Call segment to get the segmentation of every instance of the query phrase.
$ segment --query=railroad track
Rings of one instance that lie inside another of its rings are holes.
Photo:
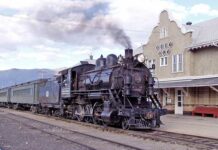
[[[148,139],[156,141],[166,142],[174,144],[185,145],[189,147],[191,147],[204,150],[206,149],[211,150],[218,150],[218,139],[211,138],[198,136],[192,135],[183,134],[170,132],[157,130],[138,130],[134,131],[130,130],[124,130],[117,128],[113,127],[109,127],[101,126],[83,122],[79,122],[74,120],[65,119],[56,117],[53,119],[65,121],[78,124],[84,126],[93,128],[98,129],[104,131],[112,132],[116,133],[125,134],[135,137],[141,138],[144,139]]]
[[[64,128],[47,123],[43,122],[33,119],[18,115],[13,114],[9,114],[8,116],[7,114],[7,118],[17,122],[23,125],[32,129],[38,130],[42,132],[56,137],[67,141],[73,143],[71,144],[75,144],[82,149],[93,150],[101,149],[108,150],[114,149],[133,150],[142,150],[142,149],[126,144],[121,143],[114,141],[106,139],[91,135],[79,132],[80,131],[73,131],[69,129]],[[100,148],[98,147],[102,145],[104,145]]]
[[[189,147],[200,149],[216,150],[217,149],[218,150],[218,139],[204,137],[191,135],[175,133],[165,131],[153,130],[134,130],[136,131],[128,130],[123,130],[118,128],[112,127],[106,127],[83,122],[78,122],[78,121],[61,118],[50,116],[48,116],[54,119],[68,122],[78,124],[84,126],[93,128],[98,129],[104,131],[112,132],[117,133],[124,134],[135,137],[144,139],[148,139],[156,141],[166,142],[174,144],[185,145]],[[37,114],[39,116],[44,116],[45,118],[45,115]],[[35,120],[33,119],[32,119],[33,121]]]
[[[90,127],[104,131],[112,132],[117,133],[125,134],[136,137],[140,138],[153,140],[155,141],[168,142],[173,144],[186,145],[186,146],[205,150],[205,149],[212,150],[210,149],[218,150],[218,139],[211,138],[198,136],[185,134],[169,132],[168,131],[152,130],[134,130],[136,131],[128,130],[123,130],[118,128],[112,127],[108,127],[97,125],[92,124],[83,122],[79,122],[74,120],[65,119],[56,117],[53,117],[57,120],[60,120],[78,124],[84,126]]]
[[[147,139],[147,138],[150,139],[157,141],[167,142],[174,143],[180,145],[187,145],[185,146],[206,150],[204,149],[213,150],[218,150],[218,139],[209,138],[205,137],[191,135],[176,133],[169,132],[165,131],[161,131],[155,130],[155,131],[147,133],[147,134],[145,133],[136,131],[135,133],[130,133],[133,134],[136,136]]]

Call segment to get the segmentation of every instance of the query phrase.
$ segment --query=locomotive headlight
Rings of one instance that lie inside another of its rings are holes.
[[[137,60],[142,63],[146,62],[145,61],[145,56],[142,54],[141,54],[137,56]]]

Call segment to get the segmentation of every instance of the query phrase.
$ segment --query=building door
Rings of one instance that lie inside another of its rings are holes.
[[[168,97],[169,96],[165,93],[163,93],[163,98],[162,105],[165,106],[166,106]]]
[[[183,110],[184,98],[184,94],[182,90],[183,89],[176,89],[175,92],[175,114],[183,114]]]

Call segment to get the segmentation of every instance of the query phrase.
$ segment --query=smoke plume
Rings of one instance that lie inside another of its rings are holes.
[[[106,29],[111,37],[112,37],[114,41],[120,44],[126,48],[132,48],[130,39],[123,30],[116,25],[114,24],[107,24],[107,28]]]
[[[46,4],[42,6],[34,12],[32,16],[36,22],[31,23],[31,25],[37,33],[46,37],[53,40],[75,44],[76,41],[79,44],[85,44],[91,42],[93,39],[93,37],[96,38],[96,42],[99,42],[99,39],[104,42],[105,35],[110,37],[114,42],[119,44],[127,48],[131,48],[131,43],[130,39],[126,34],[123,29],[109,19],[109,2],[104,2],[85,0],[86,1],[80,0],[75,0],[73,1],[65,0],[61,3]]]

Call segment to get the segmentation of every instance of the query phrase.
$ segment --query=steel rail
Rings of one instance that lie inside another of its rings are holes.
[[[148,139],[156,141],[166,142],[174,144],[184,145],[195,148],[202,149],[218,149],[218,139],[215,138],[205,137],[194,135],[185,134],[158,130],[123,130],[118,128],[112,127],[108,127],[92,124],[84,122],[81,122],[73,120],[62,118],[51,116],[50,115],[49,118],[53,118],[53,119],[67,122],[74,123],[79,125],[97,129],[104,131],[112,132],[115,133],[124,134],[144,139]],[[33,114],[35,115],[47,117],[46,115],[38,114]]]

